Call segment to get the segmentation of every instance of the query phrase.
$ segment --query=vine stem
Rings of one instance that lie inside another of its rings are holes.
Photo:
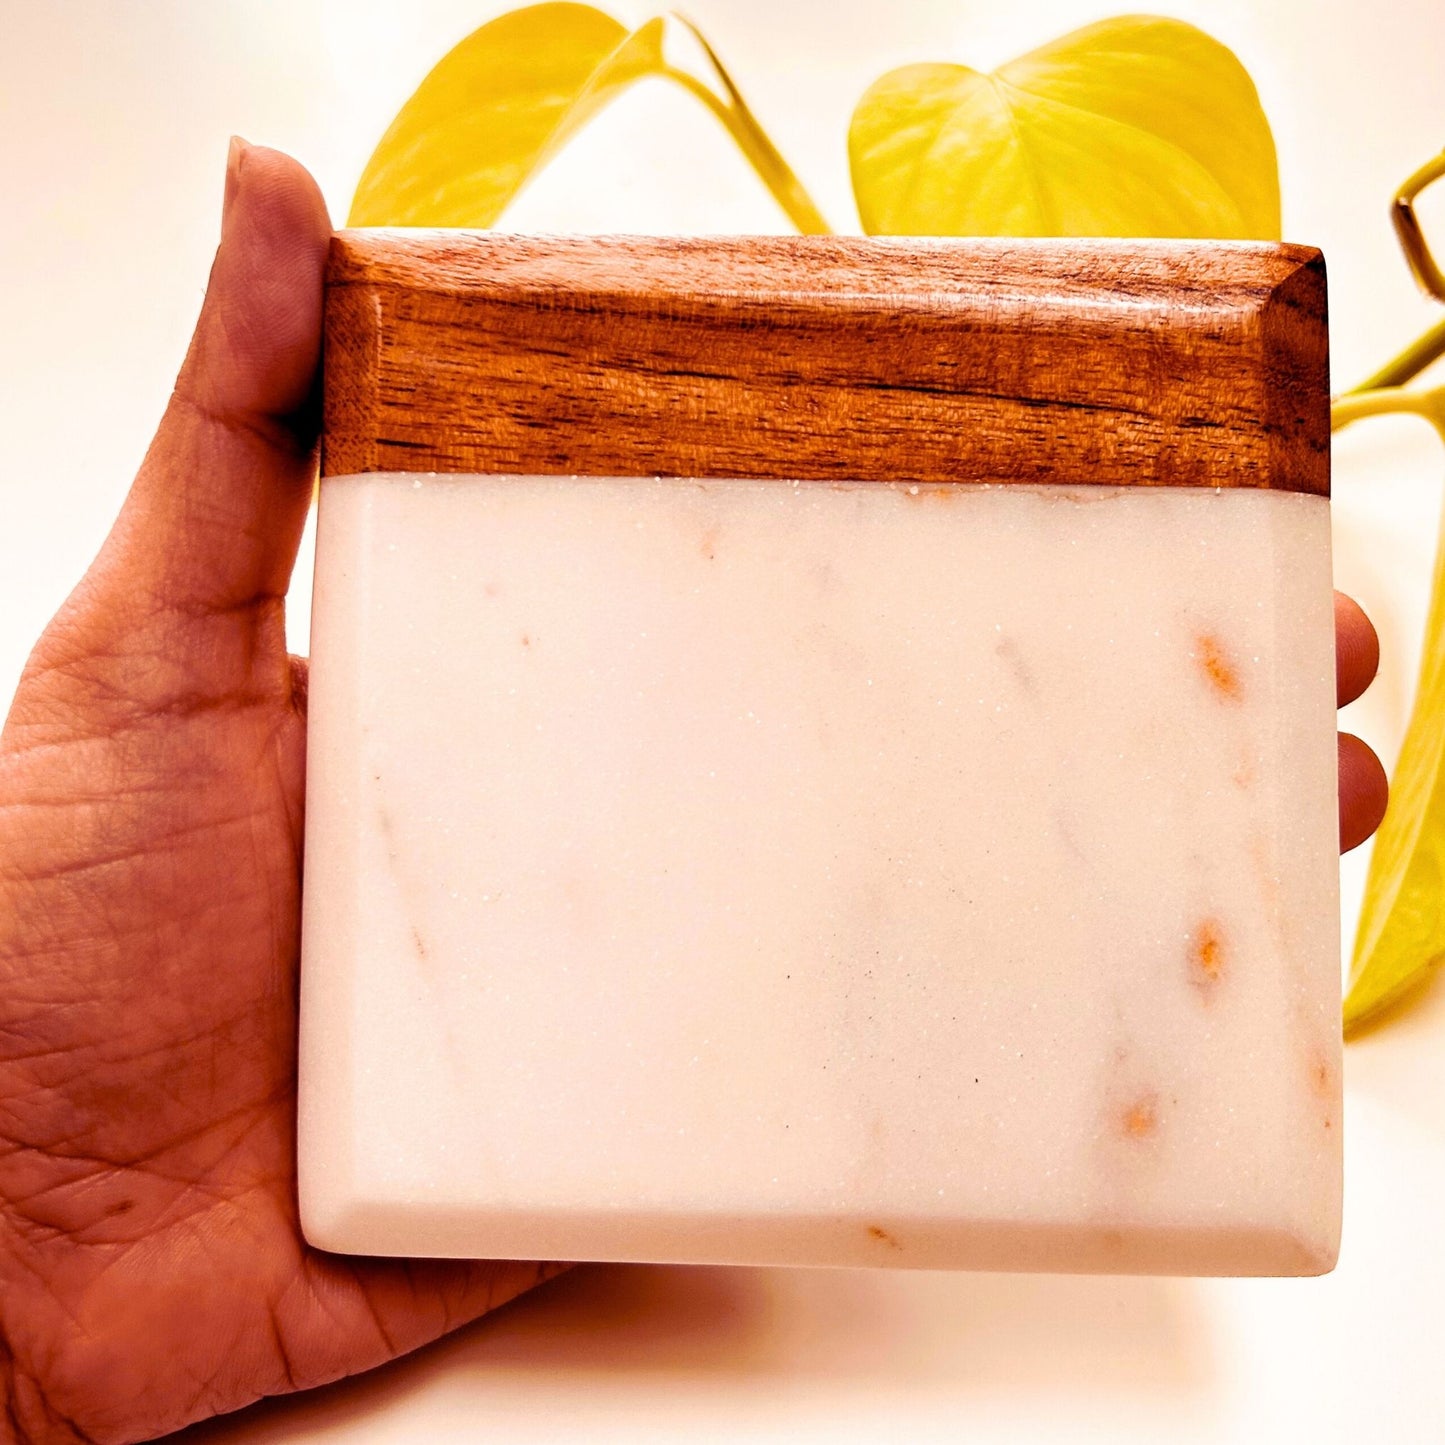
[[[1392,216],[1398,239],[1413,275],[1423,290],[1438,300],[1445,301],[1445,274],[1433,258],[1414,209],[1414,204],[1420,192],[1445,175],[1445,151],[1411,174],[1396,192]]]
[[[1378,390],[1402,387],[1445,353],[1445,319],[1442,319],[1364,381],[1343,395],[1351,397]]]
[[[1397,414],[1418,415],[1431,422],[1445,439],[1445,388],[1428,391],[1407,389],[1401,386],[1382,386],[1367,390],[1360,389],[1335,399],[1331,407],[1331,431],[1338,431],[1360,420],[1370,417]]]
[[[1432,256],[1414,209],[1414,203],[1421,191],[1445,175],[1445,151],[1411,174],[1396,191],[1392,211],[1392,218],[1400,245],[1413,276],[1424,292],[1438,300],[1445,301],[1445,274]],[[1442,320],[1409,345],[1385,365],[1345,395],[1352,396],[1372,391],[1403,386],[1445,353],[1445,320]]]
[[[683,87],[711,111],[725,127],[790,220],[802,234],[832,234],[832,230],[803,185],[754,116],[711,45],[691,21],[673,11],[671,17],[691,34],[706,56],[726,95],[725,100],[699,79],[683,69],[665,63],[662,74]]]

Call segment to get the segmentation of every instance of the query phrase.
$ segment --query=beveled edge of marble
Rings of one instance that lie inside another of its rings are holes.
[[[349,230],[333,237],[326,286],[322,475],[383,471],[941,481],[1039,482],[1068,469],[1091,481],[1124,485],[1239,486],[1329,494],[1328,351],[1324,262],[1316,249],[1279,243],[823,237],[549,237],[461,231]]]
[[[1339,1252],[1339,1230],[1316,1233],[1303,1223],[1209,1225],[1192,1221],[1172,1226],[1125,1222],[971,1221],[841,1215],[766,1215],[506,1209],[420,1201],[350,1201],[324,1188],[302,1196],[302,1230],[310,1245],[330,1252],[373,1256],[763,1267],[868,1267],[995,1272],[1161,1275],[1188,1277],[1318,1277],[1335,1269]]]

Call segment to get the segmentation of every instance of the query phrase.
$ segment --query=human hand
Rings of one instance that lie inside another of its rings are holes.
[[[305,663],[287,656],[282,608],[313,487],[322,270],[331,228],[315,182],[288,157],[257,147],[231,157],[222,238],[197,331],[160,429],[104,549],[33,651],[0,741],[0,1399],[0,1440],[137,1441],[272,1394],[303,1388],[375,1366],[478,1316],[555,1271],[542,1265],[354,1260],[308,1249],[298,1228],[295,1198],[295,1038],[305,734]]]
[[[558,1266],[347,1259],[310,1250],[300,1236],[295,1203],[295,1028],[304,761],[305,665],[285,652],[283,603],[313,485],[322,271],[329,227],[319,191],[298,164],[270,150],[233,155],[222,240],[197,333],[159,432],[103,551],[34,650],[0,741],[0,1390],[13,1438],[62,1442],[138,1440],[276,1394],[366,1369],[431,1339],[525,1290]],[[1383,773],[1362,742],[1340,740],[1342,846],[1367,837],[1383,812]],[[1375,668],[1374,630],[1352,602],[1337,599],[1341,701],[1363,690]]]

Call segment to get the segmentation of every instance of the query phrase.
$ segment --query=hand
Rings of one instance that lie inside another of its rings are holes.
[[[305,665],[285,653],[283,603],[312,489],[322,269],[330,227],[315,183],[287,157],[256,147],[232,156],[222,240],[198,329],[161,428],[102,553],[34,650],[0,742],[0,1388],[16,1438],[51,1441],[134,1441],[252,1401],[363,1370],[426,1342],[525,1290],[558,1266],[352,1260],[311,1251],[299,1235],[294,1196],[295,1024],[304,761]],[[1379,822],[1385,792],[1378,763],[1359,740],[1341,739],[1341,840],[1358,843]],[[1340,698],[1359,693],[1375,668],[1374,631],[1357,607],[1339,599]]]
[[[296,996],[304,767],[305,665],[285,652],[283,602],[313,488],[322,269],[331,227],[313,180],[286,156],[255,147],[231,157],[221,242],[199,325],[162,425],[101,554],[33,652],[0,742],[0,1396],[0,1434],[48,1442],[140,1440],[270,1394],[305,1388],[380,1364],[488,1311],[553,1271],[535,1264],[418,1263],[333,1257],[306,1247],[296,1221],[294,1149]]]

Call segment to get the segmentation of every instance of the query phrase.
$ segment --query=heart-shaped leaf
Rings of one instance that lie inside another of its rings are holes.
[[[1445,957],[1445,529],[1441,527],[1420,674],[1413,710],[1391,781],[1389,805],[1371,854],[1344,1010],[1344,1027],[1350,1032],[1406,993]],[[1363,403],[1358,413],[1411,410],[1433,421],[1445,441],[1445,390],[1392,395],[1382,390],[1371,397],[1345,398],[1336,406],[1347,423],[1351,402]]]
[[[1154,17],[1121,17],[1081,29],[986,74],[955,64],[918,64],[887,73],[868,89],[854,112],[848,139],[853,182],[864,229],[872,234],[1216,237],[1270,239],[1281,233],[1275,146],[1252,80],[1230,50],[1190,24]]]
[[[523,187],[582,125],[639,79],[658,75],[676,82],[708,107],[728,129],[789,216],[805,232],[828,229],[799,182],[758,125],[715,53],[690,23],[675,16],[657,16],[631,32],[607,14],[582,3],[543,3],[505,14],[474,32],[443,57],[398,114],[370,158],[356,190],[349,218],[351,226],[491,226]],[[669,62],[664,50],[669,36],[678,30],[695,41],[705,63],[703,77]]]
[[[632,34],[608,15],[580,3],[544,3],[508,13],[475,31],[441,59],[393,121],[372,156],[357,187],[348,223],[352,225],[490,226],[529,179],[576,129],[633,81],[661,67],[661,22],[655,19]]]

